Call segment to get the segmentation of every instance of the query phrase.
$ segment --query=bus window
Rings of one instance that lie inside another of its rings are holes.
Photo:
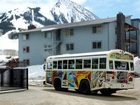
[[[92,59],[92,69],[98,69],[98,59]]]
[[[47,65],[47,69],[51,69],[52,67],[52,63],[48,62]]]
[[[82,59],[77,59],[76,62],[76,69],[82,69]]]
[[[115,69],[118,70],[129,70],[129,67],[128,62],[120,61],[115,61]]]
[[[91,60],[89,58],[88,60],[84,60],[84,68],[91,68]]]
[[[53,69],[57,69],[57,61],[53,61]]]
[[[62,69],[62,61],[58,61],[58,69]]]
[[[109,69],[113,69],[113,61],[111,59],[109,62]]]
[[[67,69],[67,60],[64,60],[63,63],[63,69]]]
[[[130,68],[131,66],[130,70],[133,71],[134,71],[134,66],[133,62],[130,62]]]
[[[99,69],[106,69],[106,58],[100,58],[100,65]]]
[[[75,65],[74,60],[69,60],[68,67],[70,69],[74,69],[75,67]]]

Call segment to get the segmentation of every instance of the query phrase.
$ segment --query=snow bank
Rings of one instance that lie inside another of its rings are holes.
[[[136,57],[134,59],[134,70],[138,73],[140,73],[140,58]]]
[[[29,75],[29,79],[33,79],[31,78],[35,79],[38,78],[39,79],[43,79],[41,78],[45,77],[45,71],[43,69],[43,65],[34,65],[32,66],[28,66]]]
[[[45,81],[45,71],[43,69],[43,65],[35,65],[31,66],[28,66],[28,70],[29,74],[28,72],[29,80],[29,85],[39,86],[43,86],[43,81]]]

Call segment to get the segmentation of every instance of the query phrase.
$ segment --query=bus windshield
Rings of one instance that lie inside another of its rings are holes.
[[[118,70],[129,70],[129,63],[124,61],[115,61],[115,69]]]

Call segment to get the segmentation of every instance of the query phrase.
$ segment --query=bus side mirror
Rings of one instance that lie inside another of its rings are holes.
[[[46,71],[46,65],[44,63],[43,68],[43,70]]]

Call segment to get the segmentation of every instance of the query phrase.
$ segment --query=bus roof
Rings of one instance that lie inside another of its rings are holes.
[[[115,53],[123,53],[128,54],[134,56],[132,54],[128,52],[124,52],[123,50],[115,49],[113,50],[108,51],[94,52],[83,53],[71,54],[64,54],[60,55],[50,56],[46,59],[48,60],[55,59],[68,58],[84,57],[95,56],[109,56],[107,55],[114,52]]]

